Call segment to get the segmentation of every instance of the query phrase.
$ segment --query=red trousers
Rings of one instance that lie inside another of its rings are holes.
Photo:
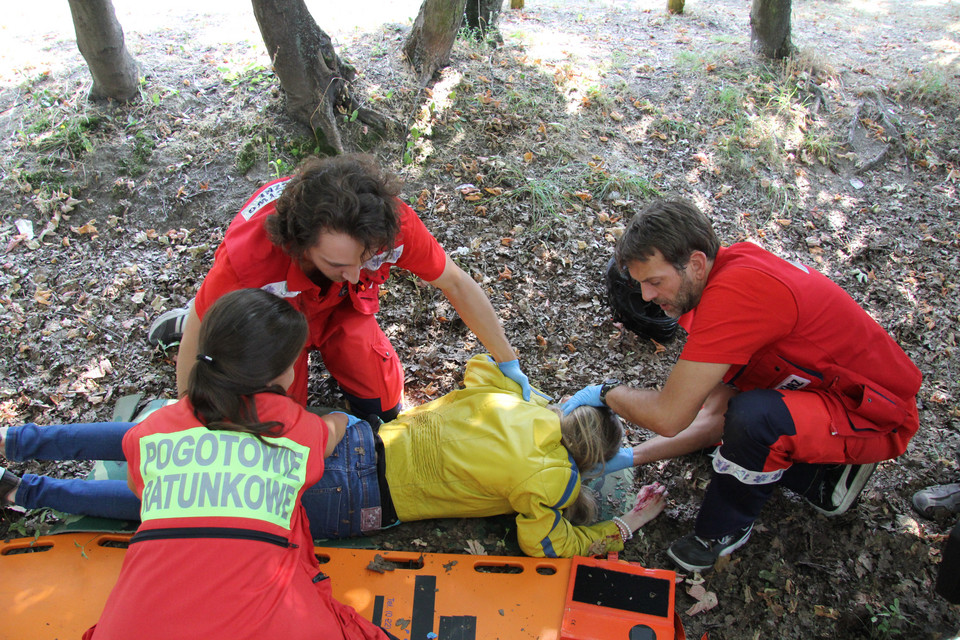
[[[307,401],[308,359],[310,351],[317,350],[321,354],[325,366],[344,392],[360,399],[379,399],[381,412],[396,407],[402,398],[404,375],[397,353],[377,322],[375,315],[359,313],[348,301],[322,310],[309,318],[310,336],[303,352],[295,365],[295,379],[288,393],[296,401],[304,405]]]
[[[737,394],[730,400],[725,417],[723,440],[714,462],[714,473],[698,515],[695,531],[700,537],[717,538],[729,534],[754,521],[778,484],[802,494],[812,488],[811,481],[824,465],[873,463],[897,457],[903,452],[919,425],[915,401],[909,404],[906,422],[893,430],[854,436],[838,435],[835,420],[846,415],[838,412],[839,400],[808,391],[791,391],[759,389]]]

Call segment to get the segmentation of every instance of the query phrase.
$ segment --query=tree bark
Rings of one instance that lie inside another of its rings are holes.
[[[779,59],[789,56],[793,51],[793,46],[791,40],[791,0],[753,0],[750,19],[751,25],[751,44],[753,51],[770,58]]]
[[[417,75],[420,86],[426,86],[437,70],[449,64],[450,54],[463,18],[467,0],[424,0],[403,49],[405,57]]]
[[[682,14],[684,11],[685,0],[668,0],[668,13],[673,14]]]
[[[479,32],[482,37],[486,36],[487,32],[495,27],[504,0],[467,0],[465,7],[465,14],[466,26],[472,30]]]
[[[337,56],[331,38],[316,23],[302,0],[252,0],[254,13],[276,74],[287,99],[287,111],[294,119],[308,126],[316,133],[322,135],[328,145],[339,154],[345,151],[338,123],[354,118],[370,126],[381,135],[392,129],[392,123],[377,112],[363,108],[354,100],[349,91],[349,84],[356,76],[356,70]]]
[[[123,30],[117,19],[111,0],[68,0],[75,28],[78,48],[88,65],[93,81],[90,99],[112,99],[127,101],[139,94],[139,76],[136,62],[125,47]]]

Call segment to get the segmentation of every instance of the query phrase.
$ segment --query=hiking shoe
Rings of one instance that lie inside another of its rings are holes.
[[[13,473],[0,466],[0,507],[14,505],[13,501],[8,499],[7,495],[18,488],[20,484],[20,478]]]
[[[702,538],[694,534],[689,535],[675,542],[667,551],[667,555],[679,566],[688,571],[695,572],[703,572],[713,567],[719,557],[728,555],[742,546],[748,541],[752,532],[753,523],[720,538]]]
[[[159,316],[150,326],[147,339],[150,346],[164,348],[178,344],[183,334],[183,327],[190,310],[189,306],[169,310]]]
[[[863,464],[837,465],[825,470],[818,484],[810,494],[803,496],[815,509],[828,516],[837,516],[846,512],[858,499],[866,483],[876,468],[877,463]]]
[[[943,485],[934,485],[918,491],[913,495],[912,502],[915,509],[922,516],[929,519],[933,519],[938,515],[956,514],[960,513],[960,483]]]

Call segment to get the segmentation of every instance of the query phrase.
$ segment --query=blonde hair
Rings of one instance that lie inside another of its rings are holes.
[[[573,524],[590,524],[596,519],[598,510],[595,493],[583,484],[583,480],[597,475],[593,471],[615,456],[620,447],[623,437],[623,428],[619,417],[608,409],[588,406],[578,407],[564,416],[559,407],[554,406],[550,407],[560,418],[561,442],[570,454],[578,468],[581,476],[580,490],[577,498],[564,511],[564,517]]]

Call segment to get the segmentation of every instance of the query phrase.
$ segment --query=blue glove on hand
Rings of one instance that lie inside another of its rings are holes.
[[[521,371],[518,358],[507,362],[498,363],[499,370],[507,377],[521,386],[522,392],[522,396],[525,401],[529,401],[532,389],[527,376]]]
[[[612,473],[634,466],[633,447],[621,447],[614,456],[604,464],[602,463],[597,465],[587,472],[586,477],[593,478]]]
[[[580,406],[604,407],[605,405],[600,398],[600,394],[602,385],[599,384],[595,385],[590,385],[577,392],[561,406],[563,415],[567,415],[574,409]]]
[[[633,447],[622,447],[614,457],[607,461],[603,468],[603,473],[607,474],[635,466],[634,465]]]
[[[347,428],[351,427],[358,423],[364,421],[357,417],[342,411],[335,411],[330,413],[326,415],[340,414],[345,415],[348,420],[347,424]]]

